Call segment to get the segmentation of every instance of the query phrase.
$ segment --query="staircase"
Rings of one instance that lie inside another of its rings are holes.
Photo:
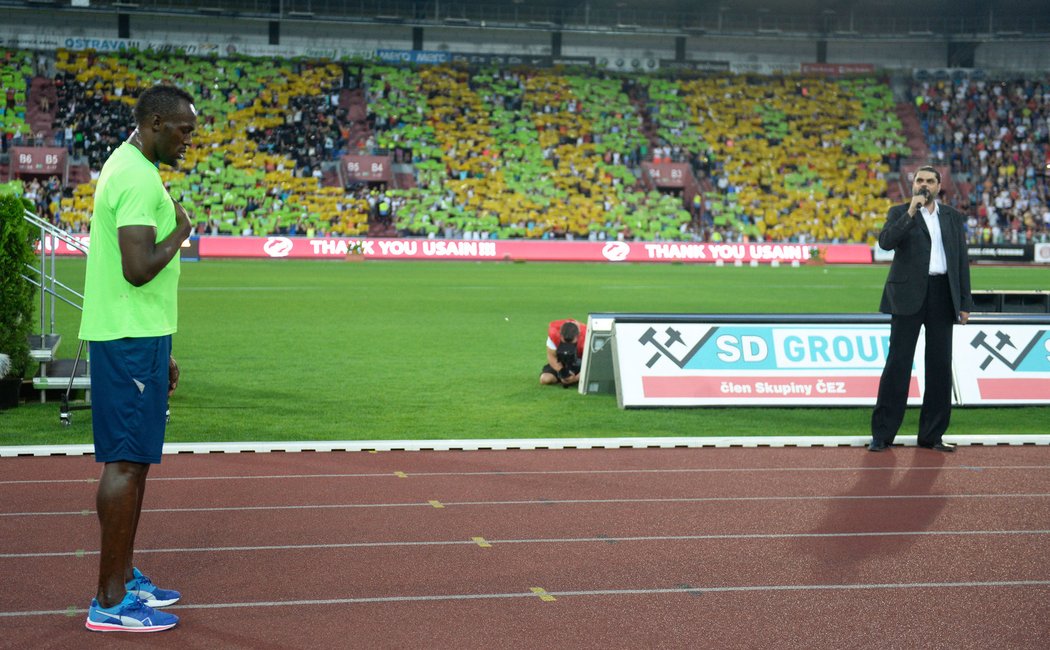
[[[648,94],[646,89],[637,84],[627,90],[628,97],[636,112],[641,121],[641,125],[640,129],[647,142],[650,154],[656,147],[661,145],[657,126],[654,122],[648,108]]]
[[[39,290],[39,322],[37,332],[29,336],[31,358],[40,364],[38,372],[33,378],[33,387],[40,391],[40,402],[46,402],[47,390],[91,390],[87,359],[82,359],[84,344],[80,343],[75,359],[58,359],[58,350],[62,340],[55,327],[57,301],[61,301],[82,311],[83,295],[57,278],[55,249],[64,245],[86,255],[88,248],[79,240],[27,210],[23,216],[39,233],[40,250],[39,261],[27,266],[22,276]],[[61,417],[63,424],[68,424],[68,405],[64,396]]]
[[[350,124],[347,151],[353,151],[364,148],[372,132],[367,120],[368,112],[366,95],[362,88],[351,89],[343,88],[339,94],[339,106],[347,110],[347,119]]]
[[[911,155],[902,161],[900,168],[901,172],[899,181],[900,189],[899,203],[907,201],[911,194],[911,182],[917,169],[922,166],[931,165],[937,170],[941,177],[942,200],[956,206],[968,193],[968,188],[960,188],[951,176],[950,166],[941,164],[933,164],[933,158],[927,143],[913,103],[905,101],[897,104],[895,110],[901,121],[907,144],[912,150]],[[891,187],[889,192],[891,200],[898,202]]]
[[[907,145],[911,150],[911,156],[903,161],[901,165],[909,163],[927,164],[930,159],[930,150],[926,143],[924,134],[913,103],[905,101],[896,104],[895,111],[901,122]]]
[[[46,77],[36,77],[32,79],[27,99],[26,123],[31,127],[32,134],[43,138],[44,142],[49,143],[53,142],[53,125],[57,111],[58,98],[54,80]]]

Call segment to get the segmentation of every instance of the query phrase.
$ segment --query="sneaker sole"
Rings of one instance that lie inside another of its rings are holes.
[[[144,599],[142,602],[147,606],[155,609],[169,606],[179,601],[181,598],[176,598],[172,599],[165,600],[149,599]]]
[[[157,632],[167,630],[176,626],[178,622],[167,625],[136,627],[130,627],[126,626],[101,623],[97,623],[87,620],[84,625],[88,630],[99,632],[120,632],[143,633]]]

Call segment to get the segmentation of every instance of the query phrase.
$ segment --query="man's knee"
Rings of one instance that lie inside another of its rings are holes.
[[[126,483],[138,484],[144,481],[149,469],[149,464],[126,461],[116,461],[106,463],[100,480],[100,484],[112,485]]]

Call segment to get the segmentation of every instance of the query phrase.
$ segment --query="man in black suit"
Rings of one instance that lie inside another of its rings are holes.
[[[918,169],[913,182],[913,196],[910,203],[891,207],[878,241],[882,249],[895,251],[880,305],[880,312],[892,314],[889,350],[872,416],[872,440],[868,448],[872,452],[884,451],[893,441],[904,418],[915,350],[921,326],[925,326],[925,391],[919,420],[918,446],[950,453],[955,447],[943,443],[942,436],[948,427],[951,411],[951,370],[953,326],[955,322],[965,324],[972,309],[969,264],[964,228],[965,217],[952,207],[938,203],[941,176],[933,167],[925,166]]]

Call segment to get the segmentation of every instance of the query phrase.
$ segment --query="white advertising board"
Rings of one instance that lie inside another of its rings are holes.
[[[615,322],[613,339],[618,401],[621,407],[692,406],[874,406],[889,344],[889,324],[879,322],[861,323],[776,323],[773,315],[765,322],[703,322],[702,314],[692,322]],[[920,336],[909,391],[909,404],[920,404],[924,388],[923,373],[924,344]]]
[[[964,405],[1050,404],[1050,319],[1045,318],[1043,323],[1023,324],[983,323],[976,319],[966,326],[956,326],[953,335],[953,362],[959,400]],[[1050,422],[1041,427],[1050,431]]]
[[[591,314],[610,322],[616,393],[621,408],[687,406],[873,406],[889,346],[889,316],[874,314],[696,314]],[[1050,405],[1050,316],[1043,314],[974,314],[968,324],[953,327],[953,403],[961,406]],[[925,392],[924,363],[924,334],[920,332],[909,390],[909,406],[919,405]]]

